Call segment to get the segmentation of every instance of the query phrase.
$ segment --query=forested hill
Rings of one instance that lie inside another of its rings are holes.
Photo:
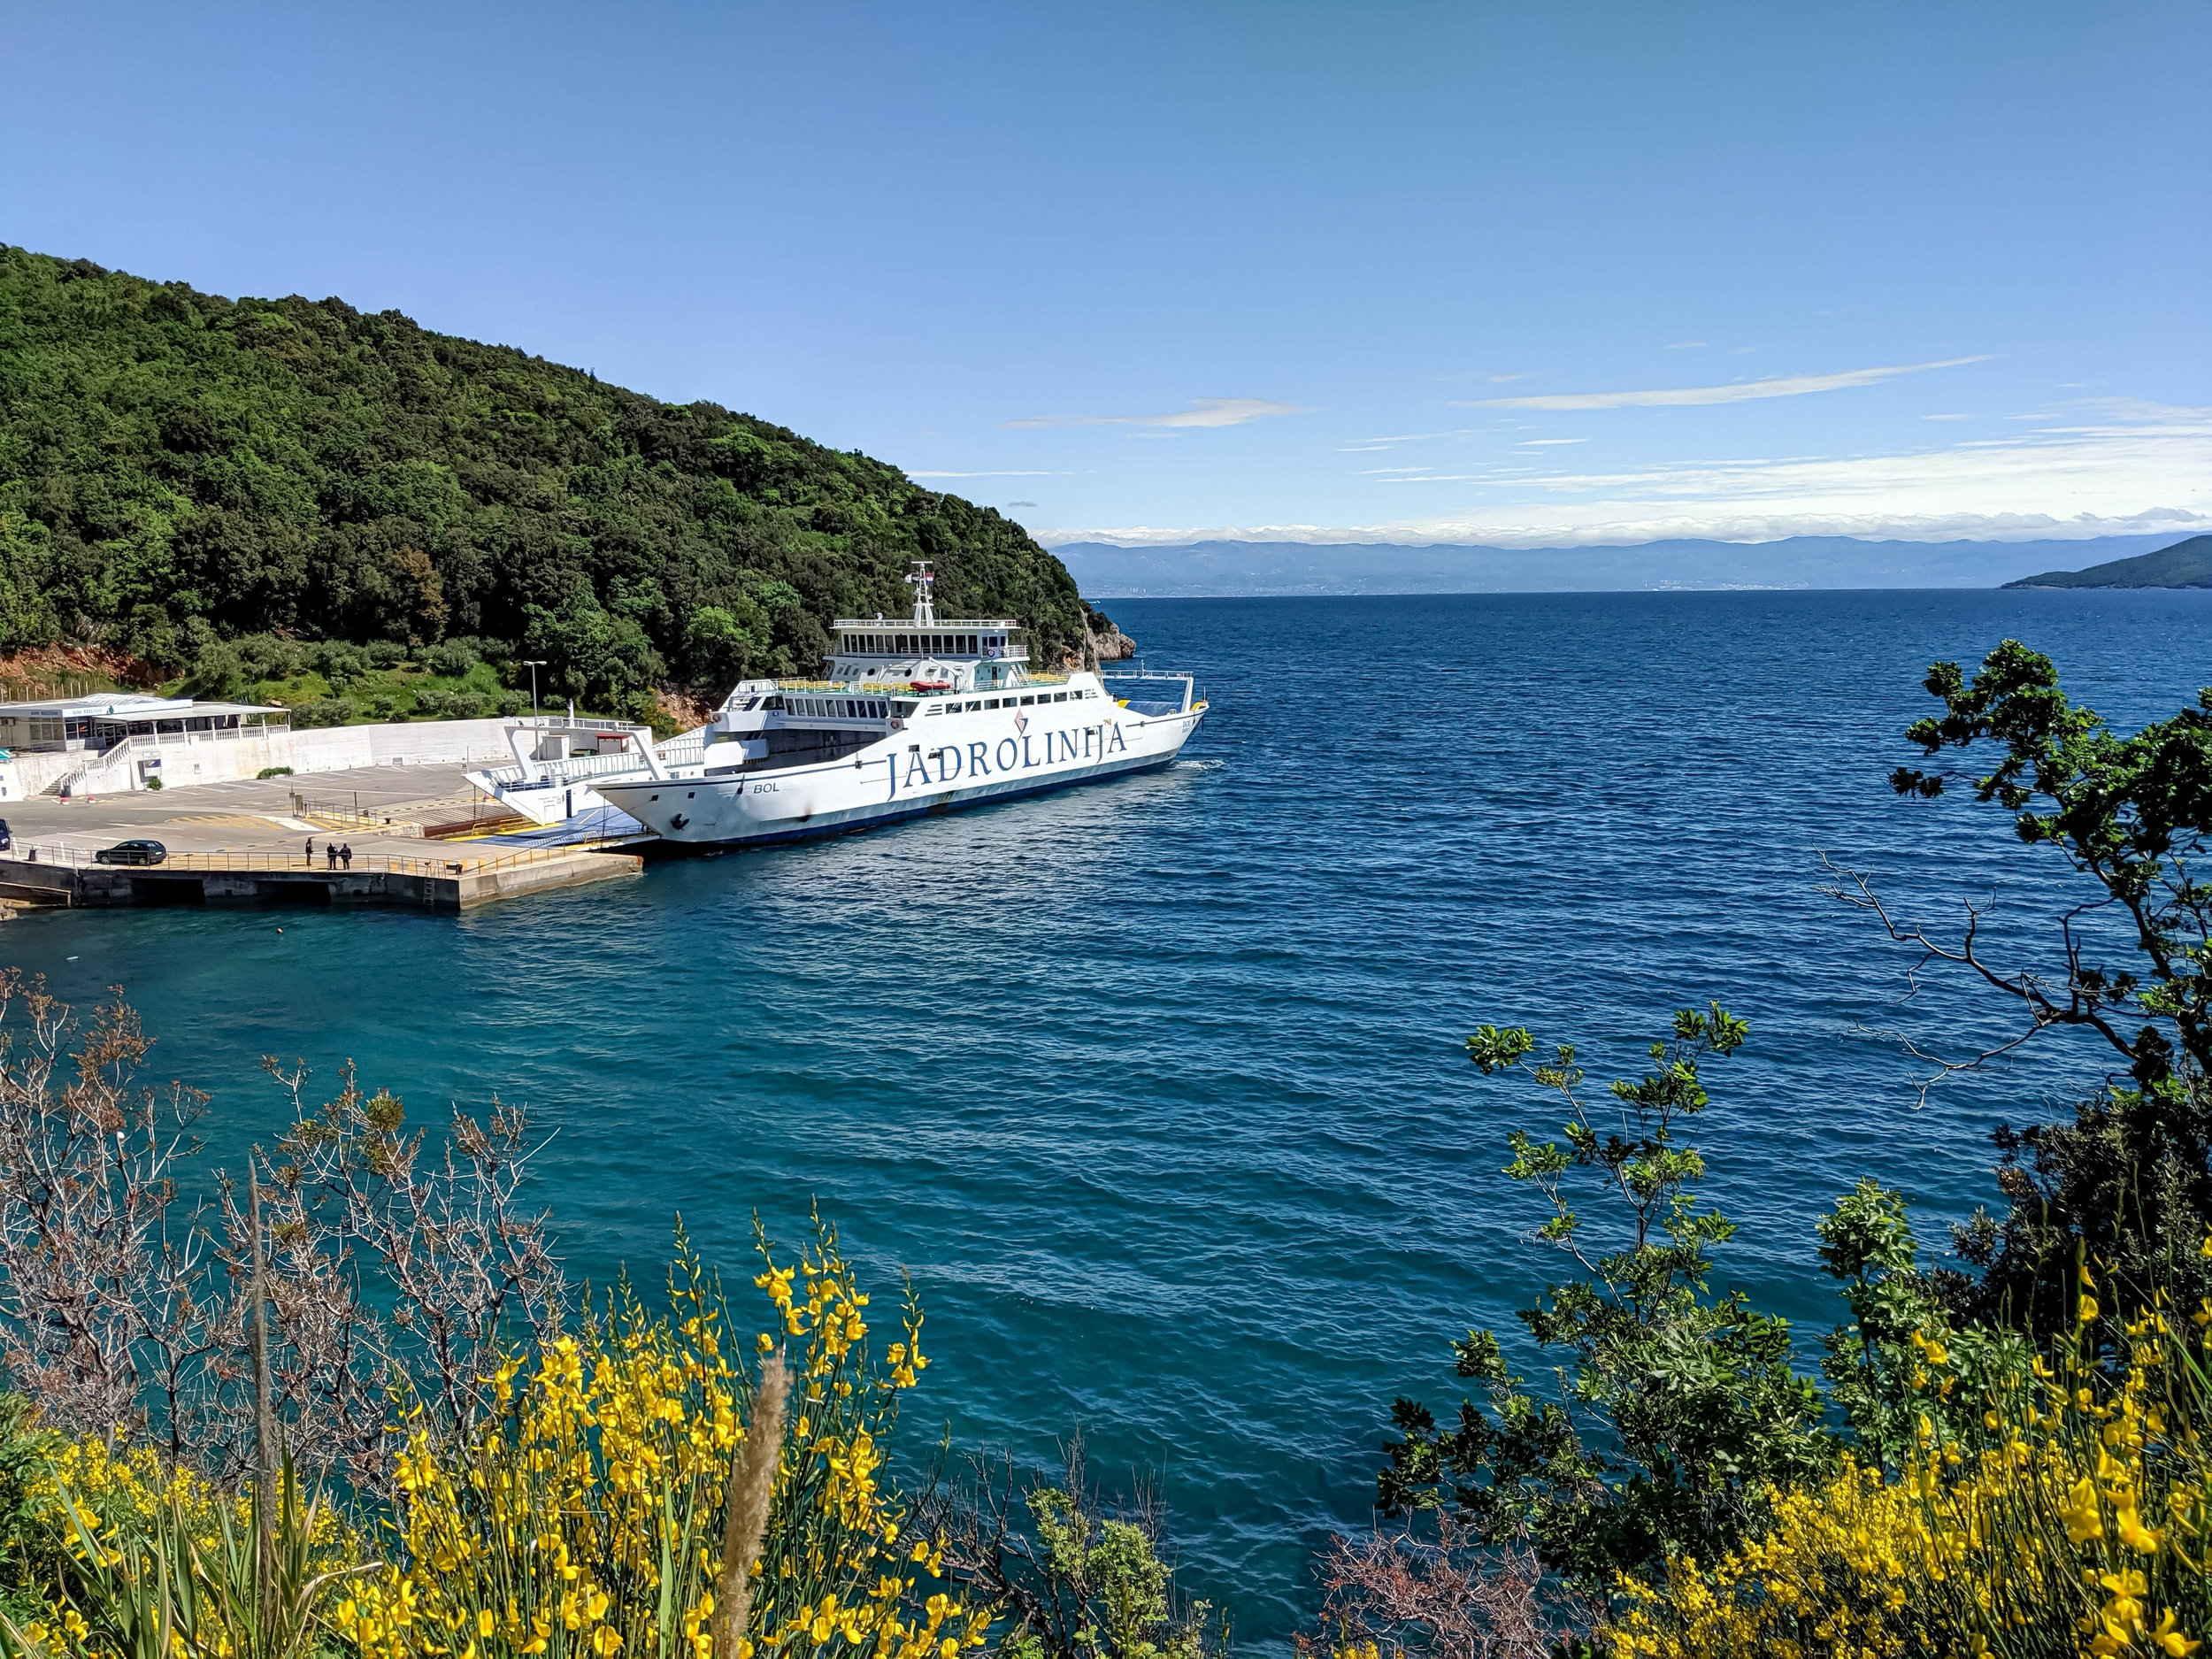
[[[423,647],[464,637],[483,656],[547,657],[557,689],[617,703],[658,681],[723,688],[748,672],[811,672],[834,614],[910,611],[907,560],[935,559],[941,614],[1016,614],[1035,628],[1042,655],[1080,647],[1088,612],[1062,564],[998,512],[914,486],[895,468],[707,403],[670,405],[521,352],[427,332],[396,311],[366,316],[336,299],[231,300],[0,244],[0,650],[73,641],[126,651],[161,673],[180,672],[241,635]]]
[[[2052,571],[2005,584],[2008,588],[2134,588],[2212,587],[2212,534],[2202,534],[2139,557],[2109,561],[2076,571]]]

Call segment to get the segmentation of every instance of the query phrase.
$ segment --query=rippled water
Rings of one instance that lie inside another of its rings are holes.
[[[1885,787],[1927,663],[2021,636],[2057,657],[2074,691],[2124,726],[2171,711],[2212,674],[2212,594],[1939,593],[1505,596],[1116,603],[1152,664],[1196,668],[1216,710],[1181,764],[1154,775],[822,845],[656,864],[641,880],[500,904],[467,917],[177,910],[32,917],[9,926],[1,954],[81,998],[119,981],[144,1010],[163,1069],[218,1091],[219,1154],[277,1122],[259,1055],[306,1056],[326,1078],[348,1056],[434,1122],[447,1101],[525,1100],[555,1135],[538,1167],[579,1271],[658,1262],[680,1209],[709,1253],[742,1266],[753,1210],[790,1239],[817,1199],[879,1282],[909,1270],[927,1302],[935,1364],[909,1410],[912,1452],[938,1432],[1042,1460],[1078,1425],[1106,1482],[1156,1471],[1191,1587],[1230,1604],[1244,1638],[1277,1643],[1312,1609],[1307,1557],[1330,1528],[1363,1524],[1387,1403],[1399,1393],[1455,1401],[1446,1340],[1470,1324],[1508,1320],[1547,1264],[1524,1236],[1538,1216],[1496,1172],[1509,1127],[1552,1128],[1556,1111],[1468,1066],[1459,1040],[1480,1021],[1526,1022],[1613,1074],[1680,1002],[1717,996],[1752,1020],[1752,1046],[1711,1076],[1714,1187],[1743,1226],[1732,1279],[1813,1329],[1837,1317],[1813,1263],[1810,1220],[1862,1171],[1905,1187],[1930,1237],[1991,1194],[1982,1137],[1998,1116],[2037,1113],[2103,1063],[2079,1045],[1946,1087],[1921,1110],[1889,1032],[1994,1033],[2004,1010],[1939,984],[1905,1003],[1907,959],[1818,890],[1824,847],[1923,908],[1993,893],[2024,918],[2061,890],[1992,809],[1897,801]]]

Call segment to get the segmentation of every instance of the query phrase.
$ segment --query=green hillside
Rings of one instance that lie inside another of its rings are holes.
[[[2212,588],[2212,534],[2196,536],[2149,554],[2100,564],[2078,572],[2051,572],[2005,584],[2008,588]]]
[[[1063,565],[998,512],[914,486],[897,469],[707,403],[670,405],[516,350],[429,333],[395,311],[366,316],[336,299],[229,299],[0,245],[0,651],[73,641],[129,653],[152,678],[186,673],[231,688],[337,666],[319,683],[343,684],[351,664],[342,641],[398,661],[446,641],[449,664],[545,657],[548,689],[626,706],[655,683],[724,689],[746,673],[810,672],[835,614],[908,611],[907,560],[934,558],[942,611],[1022,617],[1046,654],[1079,648],[1090,614]]]

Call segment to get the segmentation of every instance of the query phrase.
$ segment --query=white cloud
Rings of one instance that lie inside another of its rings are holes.
[[[1872,368],[1832,374],[1780,377],[1710,387],[1602,393],[1548,395],[1478,400],[1460,406],[1577,411],[1617,408],[1720,404],[1751,400],[1796,396],[1875,384],[1902,375],[1990,360],[1992,353],[1921,364]]]
[[[1709,345],[1709,342],[1701,341],[1683,341],[1670,343],[1662,349],[1671,350],[1680,349],[1704,349]]]
[[[1363,453],[1386,449],[1399,444],[1471,435],[1471,429],[1462,428],[1457,430],[1356,439],[1339,447],[1339,453]]]
[[[2084,409],[2084,423],[2019,432],[2005,438],[1877,454],[1752,457],[1678,463],[1614,472],[1546,472],[1525,470],[1445,473],[1393,469],[1371,480],[1378,487],[1431,486],[1455,501],[1450,510],[1354,526],[1294,525],[1064,530],[1040,534],[1049,544],[1078,540],[1162,543],[1214,538],[1540,546],[1631,543],[1679,536],[1753,542],[1805,534],[1930,541],[2062,539],[2125,534],[2186,534],[2212,528],[2212,411],[2102,399]]]
[[[911,479],[952,479],[1052,476],[1070,476],[1071,472],[1030,470],[1012,471],[908,471],[905,475]]]
[[[1545,438],[1532,440],[1519,441],[1517,447],[1561,446],[1586,442],[1586,439],[1578,437],[1574,438]]]
[[[1240,425],[1268,417],[1308,412],[1302,406],[1251,397],[1195,397],[1186,410],[1167,414],[1117,416],[1045,416],[1026,418],[1002,422],[1002,427],[1018,428],[1068,426],[1118,425],[1179,428],[1189,427],[1213,428]]]
[[[1506,384],[1532,377],[1532,373],[1492,374],[1486,378],[1492,384]]]

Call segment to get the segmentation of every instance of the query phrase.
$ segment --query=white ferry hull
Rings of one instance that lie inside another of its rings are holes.
[[[1207,711],[1202,703],[1173,714],[1136,714],[1110,704],[1102,715],[1078,704],[914,718],[879,741],[839,761],[722,773],[712,767],[684,768],[664,779],[632,778],[597,784],[605,799],[667,841],[681,844],[760,844],[841,833],[1158,768],[1174,760]]]

